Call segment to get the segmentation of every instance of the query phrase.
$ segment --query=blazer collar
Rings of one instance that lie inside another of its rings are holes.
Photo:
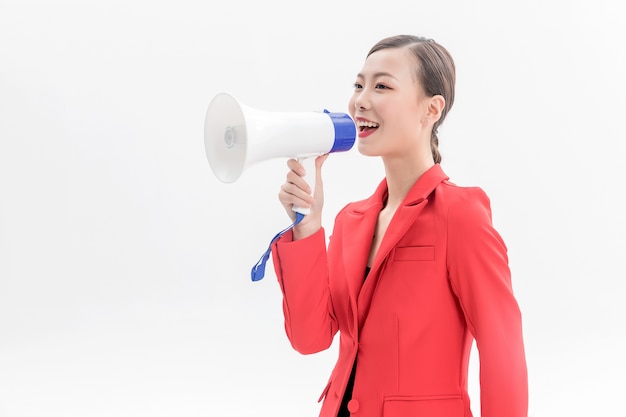
[[[435,164],[421,175],[402,202],[401,206],[411,206],[417,204],[421,201],[426,199],[439,184],[444,181],[449,179],[439,164]],[[354,203],[351,211],[355,214],[364,214],[372,210],[381,211],[388,194],[387,182],[384,178],[379,184],[374,193],[367,199]]]
[[[347,275],[349,289],[355,310],[358,311],[358,322],[361,326],[369,310],[369,306],[384,261],[397,243],[408,230],[428,202],[428,197],[440,183],[450,178],[443,172],[440,164],[436,164],[420,176],[396,211],[385,233],[370,270],[367,280],[363,283],[365,269],[379,212],[383,208],[388,192],[386,179],[382,180],[373,194],[367,199],[353,203],[347,213],[347,217],[343,229],[343,243],[344,263]]]

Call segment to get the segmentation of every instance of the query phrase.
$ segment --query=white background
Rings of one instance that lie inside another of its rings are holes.
[[[250,270],[276,232],[290,223],[276,199],[287,168],[283,160],[267,161],[247,170],[237,182],[224,185],[213,176],[205,156],[203,134],[205,111],[213,95],[226,90],[251,107],[269,111],[346,111],[354,80],[370,47],[382,37],[405,32],[432,37],[450,49],[458,67],[457,100],[440,133],[443,168],[458,185],[480,185],[491,197],[495,224],[508,244],[515,290],[522,308],[530,383],[530,416],[624,416],[625,328],[625,157],[626,68],[624,15],[616,1],[549,1],[503,2],[494,0],[422,2],[388,1],[153,1],[129,0],[88,1],[0,0],[0,417],[171,416],[317,416],[317,400],[335,360],[336,345],[318,355],[303,356],[292,350],[284,334],[280,293],[270,261],[264,281],[250,282]],[[363,157],[356,150],[331,156],[325,165],[326,193],[325,226],[330,229],[337,210],[349,201],[369,196],[382,177],[380,160]],[[475,414],[479,415],[476,360],[473,355],[471,389]]]

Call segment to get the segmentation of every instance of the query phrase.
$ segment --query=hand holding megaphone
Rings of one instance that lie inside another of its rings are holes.
[[[323,182],[321,176],[321,167],[329,154],[325,154],[314,158],[307,158],[302,161],[295,159],[288,160],[287,163],[289,170],[287,174],[285,183],[281,186],[279,194],[279,200],[293,221],[295,221],[297,216],[294,212],[299,213],[306,211],[306,217],[300,224],[299,228],[294,230],[294,239],[299,239],[312,234],[321,228],[321,211],[323,207],[324,200],[323,189]]]
[[[302,193],[306,192],[310,198],[314,197],[318,183],[316,163],[317,158],[323,154],[304,157],[304,156],[297,157],[288,161],[288,165],[291,170],[288,174],[287,182],[281,189],[288,193],[291,191],[294,198],[289,198],[289,196],[279,196],[281,201],[286,208],[289,204],[289,200],[299,199],[304,199]],[[291,206],[293,211],[306,215],[310,214],[310,207],[304,204],[298,204],[298,202],[293,202]],[[289,187],[291,183],[295,187]],[[308,186],[308,193],[306,189]]]

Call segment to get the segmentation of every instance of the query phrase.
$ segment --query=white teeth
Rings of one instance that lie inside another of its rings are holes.
[[[380,126],[378,124],[373,122],[357,121],[357,126],[362,127],[369,127],[371,128]]]

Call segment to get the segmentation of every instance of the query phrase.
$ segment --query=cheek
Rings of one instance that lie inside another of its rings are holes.
[[[349,101],[348,104],[348,109],[350,116],[352,116],[354,119],[355,109],[355,98],[356,97],[352,96]]]
[[[424,117],[424,112],[414,106],[410,106],[406,105],[399,108],[403,109],[394,115],[397,121],[397,124],[401,129],[413,131],[420,127],[420,122]]]

